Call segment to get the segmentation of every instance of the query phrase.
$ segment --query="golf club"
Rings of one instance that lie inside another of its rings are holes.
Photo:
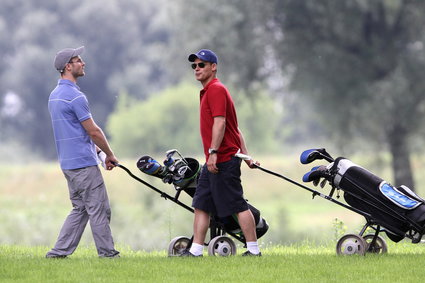
[[[262,171],[280,178],[304,189],[312,193],[312,196],[313,200],[316,195],[317,195],[323,198],[332,202],[340,205],[352,211],[359,213],[363,213],[362,211],[356,208],[350,206],[338,201],[331,197],[333,192],[329,196],[321,193],[295,181],[285,176],[272,171],[262,167],[253,162],[254,166]],[[244,154],[240,153],[236,153],[234,156],[243,160],[253,160],[251,156]]]

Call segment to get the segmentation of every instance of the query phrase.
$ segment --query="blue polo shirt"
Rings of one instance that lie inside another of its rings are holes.
[[[60,79],[56,87],[49,96],[48,107],[51,117],[58,157],[61,168],[66,170],[82,168],[97,165],[98,163],[95,146],[93,142],[80,122],[82,122],[92,117],[86,96],[81,92],[79,87],[74,83],[68,80]]]

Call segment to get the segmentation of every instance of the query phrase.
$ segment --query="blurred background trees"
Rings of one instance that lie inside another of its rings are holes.
[[[423,43],[425,33],[421,27],[424,23],[425,2],[419,1],[313,1],[304,1],[289,0],[276,2],[272,7],[275,12],[270,31],[283,35],[283,40],[274,42],[277,53],[283,55],[282,68],[291,69],[291,86],[301,94],[308,96],[320,112],[322,125],[332,129],[335,137],[347,146],[355,147],[360,138],[379,150],[383,148],[389,151],[392,157],[392,166],[396,184],[404,184],[413,188],[413,179],[410,162],[411,147],[410,142],[422,125],[425,112],[424,93],[425,85],[420,71],[425,67]]]
[[[170,147],[181,148],[190,153],[201,153],[198,131],[198,93],[201,87],[194,79],[186,57],[201,48],[212,48],[219,56],[219,77],[231,90],[236,102],[241,126],[252,153],[274,152],[305,146],[333,147],[344,153],[353,153],[358,150],[387,151],[391,154],[396,184],[414,185],[409,157],[423,146],[424,82],[421,76],[424,65],[424,21],[425,3],[413,0],[349,0],[343,1],[321,0],[314,1],[288,0],[217,0],[209,3],[199,0],[123,0],[83,1],[79,3],[49,0],[30,1],[18,0],[2,0],[0,12],[0,127],[0,153],[16,156],[28,151],[47,159],[54,159],[56,155],[47,107],[47,99],[59,76],[52,66],[55,53],[62,48],[85,45],[86,76],[79,80],[79,84],[88,97],[96,122],[105,129],[117,153],[130,157],[150,151],[164,151]]]

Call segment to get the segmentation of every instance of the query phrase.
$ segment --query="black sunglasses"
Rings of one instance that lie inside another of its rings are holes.
[[[200,67],[198,68],[203,68],[207,65],[203,62],[199,62],[201,63],[195,63],[191,64],[192,69],[196,69],[198,65]]]

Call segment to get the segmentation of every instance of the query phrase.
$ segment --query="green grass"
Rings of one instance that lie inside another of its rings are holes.
[[[94,248],[86,247],[80,247],[75,254],[66,259],[45,259],[44,255],[48,248],[39,246],[33,247],[4,245],[0,245],[0,282],[244,282],[248,281],[253,282],[421,282],[425,276],[425,248],[423,244],[415,245],[405,242],[397,244],[389,243],[389,253],[381,255],[369,254],[365,256],[336,256],[333,245],[318,246],[307,243],[288,246],[277,246],[263,249],[263,256],[259,258],[246,258],[239,255],[224,258],[207,256],[200,258],[173,258],[167,257],[165,251],[155,252],[137,252],[129,249],[121,248],[122,257],[115,259],[101,259],[96,257]]]

